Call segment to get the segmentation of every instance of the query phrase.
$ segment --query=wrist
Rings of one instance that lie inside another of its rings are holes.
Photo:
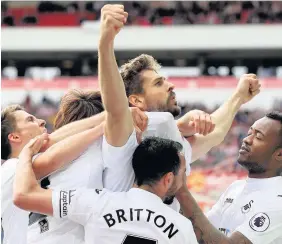
[[[31,163],[32,157],[33,157],[33,153],[30,151],[29,150],[25,151],[24,150],[20,153],[19,157],[19,161],[20,160],[25,163]]]
[[[230,101],[235,109],[236,111],[240,109],[239,108],[244,104],[244,98],[237,92],[233,93],[233,94],[230,99]]]
[[[98,49],[101,50],[108,50],[114,47],[114,40],[111,40],[105,37],[101,36],[99,42]]]

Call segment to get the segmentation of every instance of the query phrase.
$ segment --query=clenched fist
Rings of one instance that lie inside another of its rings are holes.
[[[204,135],[204,136],[209,134],[210,133],[214,130],[215,126],[210,115],[200,110],[191,110],[179,119],[177,121],[178,128],[184,137],[185,136],[191,136],[197,133]]]
[[[118,34],[120,30],[124,25],[127,21],[128,13],[124,11],[124,7],[123,5],[113,4],[106,4],[101,10],[101,41],[106,42],[112,42],[117,34]]]
[[[248,102],[249,101],[258,94],[259,94],[261,85],[256,75],[254,74],[244,74],[240,79],[236,88],[235,93],[237,95],[241,98],[243,104]]]

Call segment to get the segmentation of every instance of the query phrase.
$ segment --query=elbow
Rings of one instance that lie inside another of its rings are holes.
[[[25,201],[26,203],[27,196],[26,194],[19,192],[17,192],[13,194],[13,202],[16,207],[17,205],[17,207],[25,210],[27,208],[25,208],[26,206]]]

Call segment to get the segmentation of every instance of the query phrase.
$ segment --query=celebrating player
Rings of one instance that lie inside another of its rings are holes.
[[[282,179],[281,175],[282,169],[282,112],[271,112],[264,117],[256,121],[250,128],[248,134],[243,140],[242,146],[239,152],[238,163],[248,170],[248,178],[245,180],[240,180],[233,182],[222,195],[219,200],[207,215],[208,219],[204,215],[191,195],[185,186],[180,190],[177,196],[180,201],[184,215],[188,217],[192,222],[198,239],[205,243],[224,244],[277,244],[282,243]]]

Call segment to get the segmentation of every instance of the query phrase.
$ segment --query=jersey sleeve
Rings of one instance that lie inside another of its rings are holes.
[[[136,131],[134,130],[125,145],[121,147],[115,147],[109,144],[104,135],[102,146],[102,155],[104,164],[103,181],[103,187],[112,191],[125,191],[129,190],[132,186],[134,181],[134,174],[131,162],[133,154],[138,145],[136,135]]]
[[[235,230],[240,232],[246,237],[254,244],[268,244],[272,243],[275,239],[280,238],[282,237],[282,213],[281,208],[278,210],[270,210],[263,212],[259,212],[254,214]]]
[[[106,190],[90,189],[80,189],[78,190],[59,190],[53,191],[52,196],[53,216],[56,218],[66,218],[78,223],[82,225],[85,225],[89,219],[94,213],[99,212],[100,205],[99,202],[102,196],[106,194]]]
[[[154,136],[159,137],[165,139],[169,139],[180,143],[183,147],[183,152],[185,157],[186,163],[186,174],[189,175],[190,173],[190,167],[192,156],[192,149],[190,144],[181,134],[177,126],[177,124],[174,118],[170,113],[166,112],[149,112],[147,113],[148,119],[148,125],[147,129],[143,134],[143,138],[149,137],[150,136]]]
[[[220,197],[219,199],[213,206],[206,214],[206,216],[213,225],[214,227],[219,228],[220,223],[222,215],[222,208],[224,204],[224,197],[225,193],[223,193]]]

